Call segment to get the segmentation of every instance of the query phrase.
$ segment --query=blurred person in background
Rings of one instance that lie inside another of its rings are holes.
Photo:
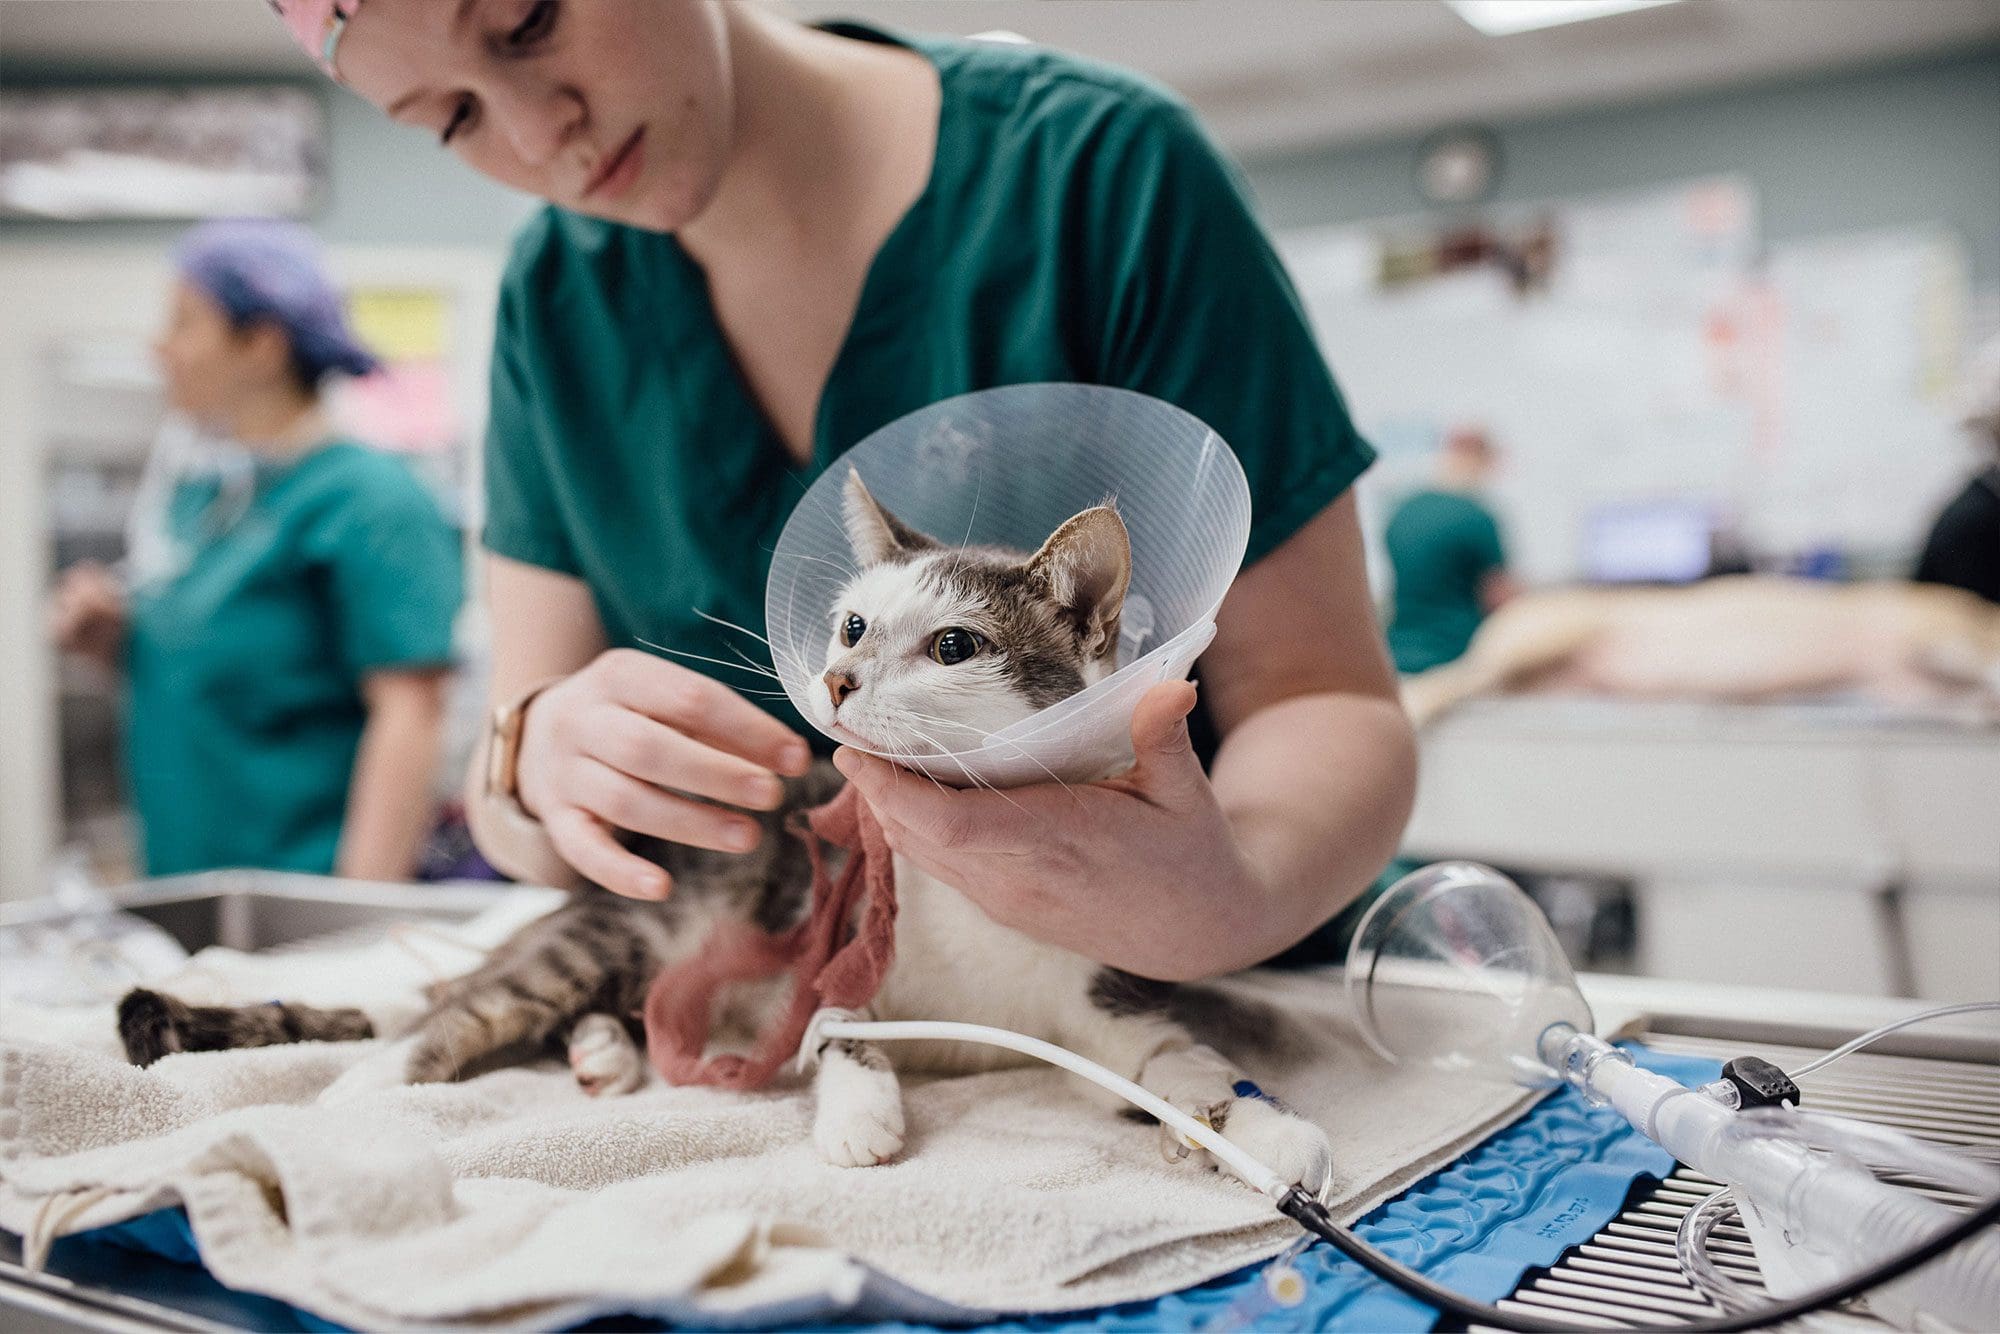
[[[390,881],[410,877],[431,824],[455,615],[463,588],[458,539],[431,497],[401,461],[331,432],[321,405],[328,376],[366,374],[376,361],[353,337],[311,235],[290,223],[235,221],[199,225],[179,246],[170,309],[154,350],[168,408],[193,431],[164,430],[142,484],[122,570],[83,563],[64,572],[51,611],[54,641],[124,677],[127,776],[141,828],[144,872],[155,876],[226,867],[261,867]]]
[[[1984,465],[1938,516],[1924,546],[1914,575],[1915,581],[1962,588],[2000,605],[2000,336],[1986,343],[1974,357],[1967,381],[1967,399],[1961,423],[1974,437]]]
[[[1450,662],[1463,655],[1481,621],[1518,591],[1507,570],[1506,555],[1498,522],[1482,496],[1496,463],[1496,450],[1483,428],[1464,426],[1448,432],[1442,447],[1434,485],[1411,494],[1398,505],[1387,526],[1384,540],[1394,576],[1392,612],[1387,632],[1388,645],[1398,671],[1408,675]]]

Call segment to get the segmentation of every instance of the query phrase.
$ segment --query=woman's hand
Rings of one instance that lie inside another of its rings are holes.
[[[1206,970],[1190,968],[1189,932],[1215,919],[1220,903],[1254,915],[1266,893],[1249,867],[1189,739],[1185,721],[1197,698],[1190,682],[1155,685],[1140,701],[1131,724],[1137,764],[1115,779],[1084,785],[1039,784],[1003,792],[949,789],[859,750],[840,749],[834,763],[861,789],[893,850],[972,899],[993,920],[1054,944],[1149,977],[1180,980]]]
[[[107,670],[115,670],[120,663],[128,622],[127,599],[122,585],[104,566],[86,560],[65,570],[53,599],[49,619],[51,638],[62,651],[87,657]]]
[[[731,807],[770,811],[783,800],[779,774],[803,775],[812,762],[807,744],[784,725],[723,685],[698,673],[634,650],[614,648],[536,696],[526,710],[516,782],[522,805],[543,824],[558,853],[580,873],[613,892],[640,898],[663,898],[671,887],[667,873],[621,846],[612,831],[625,830],[710,849],[742,852],[757,846],[760,825]]]

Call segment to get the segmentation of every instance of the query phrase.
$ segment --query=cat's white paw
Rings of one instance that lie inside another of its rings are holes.
[[[898,1082],[893,1070],[885,1065],[875,1067],[829,1052],[817,1078],[813,1140],[822,1160],[837,1167],[872,1166],[886,1161],[902,1150],[905,1138],[905,1122]]]
[[[1242,1149],[1272,1169],[1283,1181],[1301,1186],[1306,1192],[1323,1201],[1334,1179],[1331,1144],[1322,1128],[1266,1100],[1241,1096],[1229,1104],[1221,1131]]]
[[[591,1014],[579,1021],[572,1032],[568,1047],[568,1060],[580,1088],[590,1096],[618,1095],[634,1091],[644,1083],[647,1071],[645,1061],[622,1023],[607,1014]]]

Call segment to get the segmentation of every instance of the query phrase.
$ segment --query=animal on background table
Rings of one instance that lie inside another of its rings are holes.
[[[1954,588],[1886,581],[1846,585],[1755,575],[1718,578],[1684,588],[1576,589],[1521,595],[1498,610],[1481,625],[1463,658],[1408,678],[1403,699],[1419,728],[1475,697],[1511,692],[1586,691],[1631,698],[1757,702],[1803,694],[1852,690],[1891,707],[1976,701],[2000,713],[2000,608]]]

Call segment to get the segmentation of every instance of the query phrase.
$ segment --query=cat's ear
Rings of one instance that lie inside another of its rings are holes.
[[[1042,583],[1051,598],[1077,624],[1086,658],[1093,659],[1116,648],[1119,617],[1130,580],[1131,558],[1128,533],[1116,510],[1107,505],[1086,510],[1065,521],[1027,563],[1027,572]]]
[[[857,471],[850,468],[843,494],[843,515],[846,532],[854,555],[864,568],[917,552],[936,548],[938,544],[932,539],[905,524],[876,501],[861,480]]]

